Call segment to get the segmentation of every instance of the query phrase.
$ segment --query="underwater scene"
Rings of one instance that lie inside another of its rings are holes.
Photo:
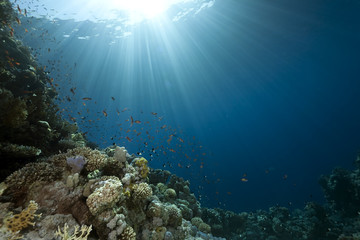
[[[0,0],[0,210],[0,240],[31,239],[57,240],[360,240],[360,0],[116,0]]]

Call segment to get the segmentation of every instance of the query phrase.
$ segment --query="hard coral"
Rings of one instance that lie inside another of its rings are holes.
[[[122,191],[122,185],[121,181],[117,178],[116,177],[112,177],[112,178],[100,182],[101,185],[102,186],[98,188],[87,198],[86,203],[89,208],[90,212],[95,216],[102,212],[104,210],[112,207],[121,199]]]
[[[22,168],[16,171],[6,178],[5,182],[8,187],[5,191],[3,195],[9,195],[17,200],[23,201],[21,196],[26,193],[31,184],[35,183],[37,181],[47,182],[51,182],[60,178],[61,178],[61,171],[57,168],[51,164],[44,162],[38,162],[34,163],[30,163],[26,165]]]
[[[122,240],[136,240],[136,233],[135,233],[133,228],[129,226],[128,227],[127,226],[121,235],[120,238]]]
[[[79,228],[78,226],[75,226],[74,232],[71,236],[68,232],[68,225],[65,223],[63,230],[64,231],[62,231],[59,226],[58,229],[55,234],[55,237],[61,237],[62,240],[86,240],[92,229],[92,225],[89,226],[89,227],[85,225],[82,225],[80,229]]]
[[[148,162],[145,158],[141,157],[142,158],[135,158],[134,161],[135,164],[138,169],[138,171],[142,179],[143,177],[143,179],[147,178],[149,171],[149,167],[147,166]]]
[[[133,199],[136,201],[140,201],[144,200],[152,195],[152,190],[150,186],[146,183],[138,183],[140,184],[136,184],[132,187],[133,193]]]

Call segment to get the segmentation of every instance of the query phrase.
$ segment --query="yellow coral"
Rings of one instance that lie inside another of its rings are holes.
[[[140,174],[142,178],[146,178],[149,172],[149,167],[147,166],[148,162],[145,158],[142,157],[140,158],[135,159],[135,165],[139,167],[140,171]]]
[[[38,208],[38,204],[34,201],[30,201],[30,203],[28,207],[18,214],[12,215],[11,213],[11,216],[4,219],[4,223],[7,229],[14,233],[16,233],[20,231],[30,225],[34,226],[35,224],[33,221],[35,217],[38,217],[42,215],[40,214],[35,214]]]

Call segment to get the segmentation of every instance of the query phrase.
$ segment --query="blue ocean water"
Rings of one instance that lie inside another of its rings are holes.
[[[57,85],[62,115],[70,121],[75,122],[91,141],[103,148],[113,144],[124,146],[132,153],[145,156],[150,162],[150,167],[166,169],[190,181],[192,189],[201,199],[202,206],[219,207],[239,212],[267,208],[274,205],[302,208],[307,201],[323,202],[321,189],[317,182],[321,174],[329,174],[335,166],[351,168],[360,148],[360,103],[359,99],[360,81],[360,14],[360,2],[355,0],[313,1],[219,0],[215,1],[193,1],[201,4],[197,12],[185,15],[185,6],[177,5],[159,17],[135,23],[73,19],[51,18],[51,14],[61,10],[45,9],[41,2],[36,7],[25,1],[13,3],[29,10],[29,16],[21,18],[22,24],[15,33],[32,47],[35,55],[45,67]],[[173,18],[178,15],[181,8],[184,17]],[[45,15],[41,18],[35,16],[37,11]],[[74,8],[68,12],[75,13],[82,9]]]

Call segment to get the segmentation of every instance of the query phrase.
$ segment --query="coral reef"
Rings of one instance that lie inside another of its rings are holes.
[[[331,206],[333,208],[345,215],[356,216],[360,210],[360,170],[350,171],[345,169],[337,168],[333,170],[331,175],[327,176],[321,176],[319,182],[323,189],[327,200]]]
[[[39,217],[42,215],[40,214],[35,214],[38,209],[38,204],[34,201],[30,201],[28,207],[17,214],[13,214],[12,212],[9,212],[5,218],[3,220],[4,225],[3,225],[1,230],[0,233],[0,237],[11,239],[20,239],[23,237],[20,233],[20,231],[28,227],[29,225],[33,226],[36,224],[33,222],[35,217]]]
[[[59,108],[54,104],[57,94],[49,78],[41,66],[37,64],[28,48],[14,38],[14,30],[11,26],[16,17],[9,0],[0,0],[0,17],[2,26],[0,33],[2,44],[0,48],[0,159],[3,167],[0,174],[0,202],[0,239],[38,239],[51,240],[55,237],[63,239],[82,240],[88,239],[113,240],[184,240],[216,239],[247,240],[333,240],[360,239],[360,156],[355,162],[356,169],[352,171],[338,168],[329,175],[321,177],[319,182],[323,189],[328,203],[323,206],[314,202],[307,203],[304,209],[291,211],[284,207],[276,206],[264,211],[236,213],[220,209],[203,208],[190,188],[190,182],[167,171],[149,168],[147,159],[139,156],[130,155],[124,147],[113,145],[103,150],[90,148],[87,141],[76,125],[63,120],[58,114]]]
[[[163,183],[149,182],[150,169],[145,158],[135,158],[126,153],[124,148],[116,148],[112,151],[103,152],[83,147],[70,149],[66,152],[51,156],[42,162],[30,163],[12,174],[1,185],[3,189],[0,200],[18,206],[22,206],[30,199],[34,199],[40,206],[43,218],[39,219],[39,227],[30,232],[26,236],[44,236],[48,237],[56,235],[65,239],[84,239],[93,237],[99,239],[217,239],[211,235],[211,227],[202,221],[199,214],[197,218],[201,224],[195,225],[185,219],[183,213],[189,218],[193,218],[193,212],[199,213],[200,205],[189,189],[189,183],[180,178],[170,175],[169,187]],[[45,219],[54,218],[58,219],[65,214],[70,216],[80,223],[75,225],[75,229],[72,234],[63,220],[57,222],[58,226],[51,225],[46,231]],[[117,165],[116,176],[109,174],[108,167]],[[93,230],[79,228],[79,224],[83,225],[92,226]],[[177,200],[177,191],[182,198]],[[63,230],[59,229],[64,226]]]
[[[202,209],[202,219],[211,226],[211,232],[216,236],[220,236],[235,240],[240,239],[268,239],[277,240],[277,239],[322,240],[359,239],[360,227],[359,211],[360,209],[360,197],[359,193],[360,185],[360,159],[359,156],[355,162],[356,169],[352,171],[338,168],[334,169],[331,175],[325,176],[321,176],[319,182],[323,189],[327,200],[327,204],[323,206],[313,202],[308,202],[302,210],[297,209],[291,212],[286,207],[271,207],[268,212],[260,210],[252,213],[245,212],[237,214],[233,212],[220,209]],[[194,225],[199,225],[200,220],[193,218]]]
[[[43,67],[37,64],[29,49],[23,45],[21,41],[15,39],[12,24],[17,24],[15,21],[16,15],[12,8],[11,3],[7,0],[2,0],[0,3],[0,22],[1,26],[0,35],[1,42],[0,51],[0,137],[0,152],[1,164],[8,166],[0,170],[0,180],[4,180],[7,175],[23,166],[27,163],[35,161],[45,156],[49,156],[56,153],[60,150],[65,151],[76,146],[83,146],[87,143],[83,136],[79,136],[77,126],[64,121],[58,114],[59,110],[55,103],[57,95],[56,91]]]

